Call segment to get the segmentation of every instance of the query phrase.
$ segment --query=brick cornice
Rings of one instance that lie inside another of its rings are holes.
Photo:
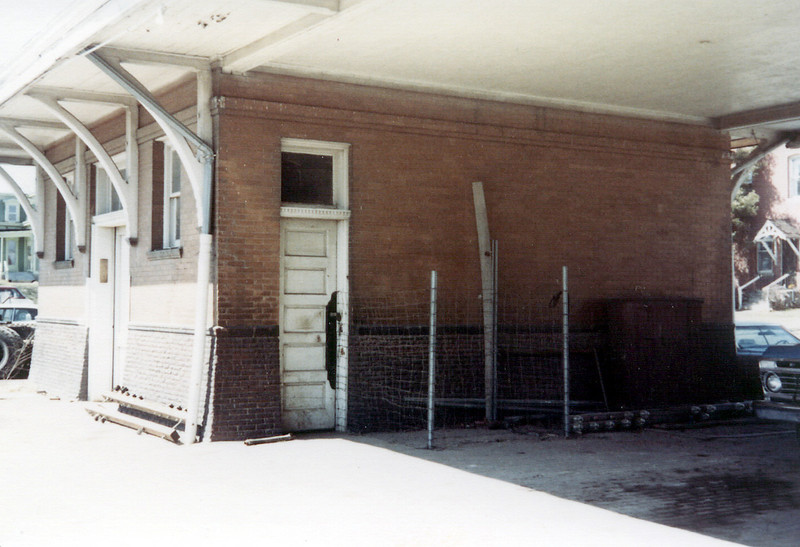
[[[554,123],[548,121],[545,116],[538,116],[533,124],[540,127],[522,127],[517,125],[424,118],[411,115],[386,114],[368,111],[306,105],[255,99],[224,96],[214,98],[214,111],[223,118],[227,115],[320,125],[335,125],[365,129],[431,136],[447,137],[564,149],[571,151],[609,153],[704,162],[720,165],[728,165],[727,150],[712,137],[706,139],[707,144],[702,146],[694,142],[680,144],[659,140],[647,133],[648,122],[659,126],[664,122],[640,120],[642,128],[638,139],[609,135],[593,135],[589,132],[597,124],[585,124],[586,131],[580,132],[573,129],[558,131]],[[709,128],[685,126],[685,132],[708,132]],[[624,120],[634,124],[635,120]],[[700,140],[695,136],[692,141]]]

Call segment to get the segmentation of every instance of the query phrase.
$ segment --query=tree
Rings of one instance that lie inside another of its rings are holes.
[[[743,185],[732,203],[731,218],[732,216],[732,237],[735,242],[742,243],[742,239],[747,237],[753,230],[752,221],[757,216],[760,198],[758,194],[748,185]]]

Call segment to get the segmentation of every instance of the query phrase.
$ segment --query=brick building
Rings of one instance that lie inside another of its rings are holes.
[[[440,86],[398,82],[376,70],[373,79],[309,70],[264,69],[264,47],[277,56],[293,43],[311,41],[310,50],[297,45],[297,60],[316,52],[327,63],[324,46],[338,27],[408,15],[369,1],[346,9],[337,2],[232,3],[223,14],[213,2],[182,2],[148,15],[132,0],[117,5],[125,16],[100,10],[84,19],[85,32],[57,45],[56,61],[43,62],[35,78],[6,84],[0,123],[3,140],[38,164],[41,209],[32,211],[40,261],[40,312],[31,377],[41,388],[58,395],[93,399],[116,385],[155,401],[190,407],[205,440],[243,439],[288,430],[347,428],[360,421],[366,373],[379,364],[348,355],[363,332],[348,332],[359,302],[426,288],[430,270],[436,270],[449,291],[475,301],[483,291],[473,182],[482,182],[491,236],[501,243],[499,291],[524,308],[525,298],[567,265],[572,273],[570,290],[581,297],[571,316],[619,354],[622,368],[652,364],[645,396],[640,377],[620,399],[629,405],[738,400],[752,396],[752,371],[738,370],[733,363],[728,138],[724,123],[690,112],[657,115],[644,103],[626,108],[553,96],[549,103],[510,92],[499,79],[482,92],[453,89],[448,82],[464,69],[441,75]],[[327,358],[336,380],[326,374],[325,305],[338,292],[335,358]],[[665,320],[680,331],[681,349],[665,361]],[[643,337],[653,343],[632,362],[622,346]],[[492,79],[490,67],[476,61],[481,83]],[[488,13],[460,14],[473,25]],[[664,393],[670,383],[682,385],[680,395]],[[674,366],[679,359],[697,366],[690,370]]]
[[[759,197],[757,214],[747,222],[740,240],[734,242],[736,282],[739,287],[745,287],[739,292],[753,302],[760,297],[770,301],[776,306],[800,306],[797,290],[798,282],[797,272],[800,265],[800,255],[797,251],[800,240],[800,154],[795,147],[780,146],[768,154],[748,178],[743,190],[755,192]]]

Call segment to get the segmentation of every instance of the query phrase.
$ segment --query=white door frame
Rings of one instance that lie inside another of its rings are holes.
[[[349,355],[348,351],[349,303],[349,224],[351,213],[349,207],[349,154],[350,144],[334,142],[287,138],[282,138],[280,151],[329,155],[333,157],[333,208],[323,207],[299,207],[289,206],[281,207],[280,218],[295,218],[337,221],[336,272],[337,310],[341,318],[337,339],[337,363],[335,397],[335,430],[346,431],[347,425],[347,400]]]
[[[349,227],[350,211],[333,209],[322,209],[298,207],[281,207],[281,218],[289,218],[311,220],[331,220],[336,221],[337,238],[336,245],[336,271],[337,311],[340,315],[339,328],[337,332],[337,362],[335,394],[335,430],[345,432],[347,425],[348,348],[349,302],[349,255]],[[279,305],[283,308],[282,300]]]
[[[113,383],[120,380],[124,364],[124,351],[129,310],[130,277],[129,268],[130,247],[125,232],[124,216],[114,213],[95,217],[91,229],[91,246],[90,275],[87,280],[88,296],[89,327],[88,344],[88,400],[98,400],[103,393],[113,388]]]

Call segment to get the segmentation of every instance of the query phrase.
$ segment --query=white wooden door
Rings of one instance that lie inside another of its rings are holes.
[[[89,291],[88,397],[92,400],[98,400],[102,393],[111,390],[114,386],[123,384],[129,308],[130,281],[129,264],[130,247],[126,240],[126,232],[124,227],[109,227],[93,225],[92,230],[91,274],[87,284]]]
[[[331,429],[335,426],[335,392],[328,381],[325,365],[326,342],[325,325],[325,307],[336,287],[336,241],[337,227],[335,221],[296,219],[283,219],[281,226],[281,305],[280,332],[283,428],[288,431]]]
[[[89,292],[88,371],[88,396],[90,400],[100,400],[101,394],[111,389],[113,383],[113,340],[114,336],[113,321],[114,289],[113,283],[115,236],[115,229],[92,225],[90,277],[88,281]]]
[[[126,240],[127,236],[125,228],[117,228],[115,235],[115,244],[113,264],[113,280],[114,284],[113,291],[113,354],[112,358],[113,366],[112,381],[113,386],[123,385],[124,371],[126,360],[129,314],[130,271],[129,264],[129,246]]]

